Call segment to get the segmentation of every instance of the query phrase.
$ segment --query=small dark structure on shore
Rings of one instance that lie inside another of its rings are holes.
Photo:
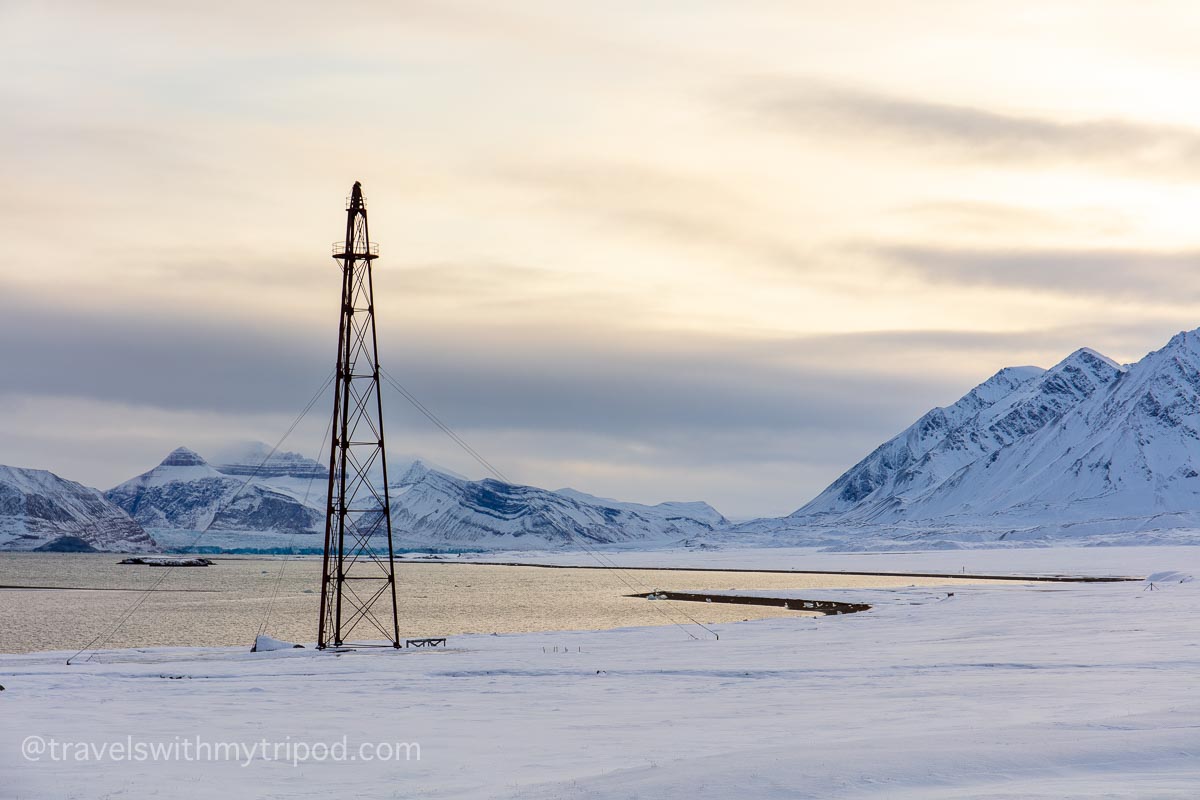
[[[706,594],[666,591],[636,594],[627,596],[657,600],[671,600],[696,602],[723,603],[780,607],[795,611],[811,611],[829,615],[836,615],[863,612],[871,609],[870,604],[820,600],[810,600],[747,595]]]

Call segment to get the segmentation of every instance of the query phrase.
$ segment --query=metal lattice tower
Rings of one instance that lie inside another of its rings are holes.
[[[359,637],[377,641],[380,635],[394,647],[400,648],[393,547],[371,266],[378,255],[378,247],[369,240],[367,213],[360,183],[355,182],[348,204],[344,241],[334,242],[333,257],[341,262],[343,274],[334,401],[318,641],[318,649],[345,645],[357,631]],[[382,476],[382,486],[376,485],[370,476],[377,470]],[[390,607],[390,624],[381,607]]]

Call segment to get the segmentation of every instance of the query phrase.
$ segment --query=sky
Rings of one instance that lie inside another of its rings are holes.
[[[0,464],[41,468],[104,489],[152,467],[179,444],[210,455],[238,441],[275,442],[333,368],[340,278],[328,247],[341,234],[350,184],[362,181],[381,258],[374,263],[381,363],[512,480],[642,502],[704,499],[731,518],[788,514],[930,407],[948,404],[1005,365],[1052,365],[1082,345],[1128,363],[1200,323],[1200,106],[1193,102],[1200,77],[1200,10],[1193,2],[806,2],[799,0],[616,2],[212,2],[197,4],[0,0],[0,239]],[[392,458],[421,457],[475,478],[484,471],[395,394],[384,397]],[[329,411],[323,398],[283,447],[317,457]]]

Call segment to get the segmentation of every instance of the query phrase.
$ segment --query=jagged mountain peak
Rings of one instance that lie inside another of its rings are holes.
[[[1015,390],[1045,373],[1046,369],[1036,366],[1014,366],[1003,368],[985,381],[971,389],[965,396],[954,403],[950,408],[970,407],[974,409],[991,405],[1009,395]]]
[[[923,437],[914,437],[912,427],[876,450],[791,517],[811,524],[900,525],[912,522],[941,526],[989,527],[1077,525],[1124,518],[1130,526],[1154,519],[1154,525],[1200,525],[1200,329],[1178,333],[1164,346],[1131,365],[1122,365],[1090,348],[1082,348],[984,408],[946,422]],[[922,453],[912,443],[929,445]]]
[[[1095,395],[1107,395],[1124,374],[1126,369],[1090,348],[1079,349],[1049,369],[1028,366],[1004,368],[948,407],[932,409],[899,435],[879,447],[791,517],[858,513],[874,517],[903,515],[937,493],[971,463],[993,456],[1012,444],[1056,424],[1066,413]]]
[[[131,491],[133,487],[145,487],[174,482],[222,478],[221,474],[196,452],[186,447],[178,447],[166,456],[158,465],[110,490],[107,494],[117,491]]]
[[[469,477],[427,458],[409,454],[388,454],[388,465],[389,475],[393,483],[419,480],[426,474],[435,473],[466,481],[472,480]]]
[[[840,477],[819,495],[790,516],[843,513],[875,498],[891,496],[902,491],[911,493],[941,480],[961,466],[965,453],[989,446],[974,431],[982,427],[979,421],[984,414],[990,422],[1005,405],[1047,374],[1048,370],[1033,366],[1005,367],[973,388],[951,405],[933,408],[894,438],[884,443]]]
[[[1056,366],[1061,366],[1069,364],[1085,364],[1090,365],[1094,363],[1100,363],[1105,364],[1119,372],[1125,372],[1128,367],[1119,363],[1105,355],[1089,347],[1082,347],[1075,351]]]
[[[277,449],[261,442],[248,442],[228,449],[223,453],[216,469],[224,475],[251,477],[288,477],[300,479],[326,478],[328,474],[327,467],[315,460],[299,453]]]
[[[166,467],[206,466],[208,462],[196,452],[186,447],[180,446],[173,450],[161,461],[159,466]]]
[[[1200,328],[1181,331],[1174,335],[1163,348],[1156,352],[1186,350],[1196,354],[1200,354]]]
[[[50,471],[41,469],[16,467],[5,465],[0,465],[0,480],[10,485],[26,487],[38,487],[55,479],[63,480]]]
[[[1188,383],[1196,371],[1200,369],[1200,330],[1191,330],[1178,333],[1163,347],[1150,353],[1139,361],[1129,366],[1128,370],[1132,384],[1156,380],[1181,378]]]
[[[1057,415],[1065,411],[1068,405],[1091,395],[1102,387],[1113,385],[1127,369],[1091,348],[1080,348],[996,404],[990,416],[997,419],[1016,407],[1023,414],[1044,417],[1047,412]]]
[[[434,470],[421,459],[416,459],[405,467],[401,463],[401,468],[400,477],[395,480],[395,483],[402,484],[409,484],[418,482]]]

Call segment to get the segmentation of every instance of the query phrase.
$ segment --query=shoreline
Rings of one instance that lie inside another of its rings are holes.
[[[1074,583],[1106,583],[1137,582],[1145,580],[1145,576],[1032,575],[924,572],[893,572],[849,570],[824,570],[712,567],[640,566],[614,565],[616,566],[514,562],[465,561],[442,559],[397,559],[396,564],[453,564],[489,566],[529,567],[557,569],[692,572],[784,574],[807,575],[831,575],[844,577],[927,578],[943,578],[970,581],[996,581]]]

